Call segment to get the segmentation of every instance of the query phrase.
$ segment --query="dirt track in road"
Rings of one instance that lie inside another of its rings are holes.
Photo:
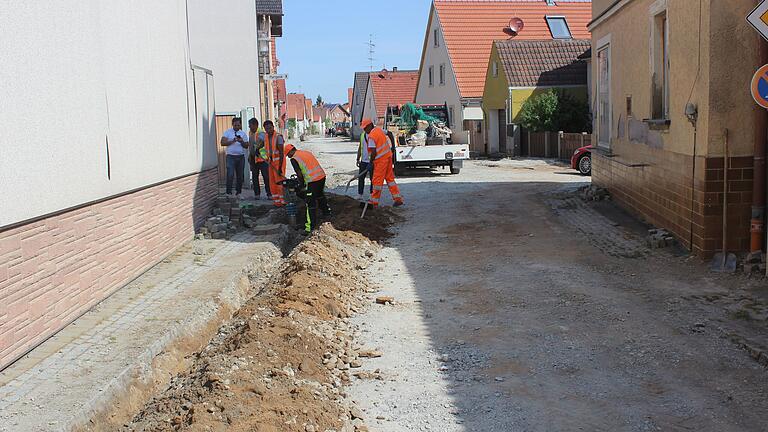
[[[751,321],[734,319],[732,303],[748,299],[752,313],[763,310],[764,285],[735,277],[712,277],[699,262],[665,252],[642,251],[639,258],[623,258],[627,248],[645,248],[627,217],[625,226],[607,220],[589,206],[574,208],[552,192],[573,190],[585,180],[565,169],[539,161],[470,162],[458,177],[424,172],[399,179],[407,204],[404,221],[369,273],[369,279],[380,284],[382,292],[397,299],[393,306],[376,306],[352,320],[360,327],[360,343],[379,348],[385,354],[365,367],[380,369],[385,381],[354,381],[348,394],[360,404],[374,431],[655,431],[766,431],[768,373],[737,340],[746,340],[751,348],[765,346],[765,316],[758,313]],[[353,143],[306,143],[332,171],[347,173],[354,169]]]

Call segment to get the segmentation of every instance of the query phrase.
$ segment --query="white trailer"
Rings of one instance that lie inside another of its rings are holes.
[[[401,173],[409,168],[424,167],[448,167],[452,174],[459,174],[465,160],[470,159],[469,144],[453,144],[449,136],[436,136],[426,139],[426,145],[411,145],[406,136],[401,135],[396,138],[395,153],[395,171]],[[444,125],[448,123],[448,112],[447,105],[424,105],[418,106],[422,111],[430,116],[439,120],[437,123]],[[399,115],[400,107],[388,107],[386,118],[388,127],[398,128],[397,124],[390,122]]]
[[[469,145],[465,144],[445,144],[441,145],[409,146],[396,146],[395,161],[395,168],[396,172],[403,172],[406,168],[425,167],[449,167],[452,174],[459,174],[465,160],[469,159]]]

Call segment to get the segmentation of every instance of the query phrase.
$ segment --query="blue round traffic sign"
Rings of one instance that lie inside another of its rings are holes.
[[[756,103],[762,107],[768,109],[768,65],[764,65],[757,70],[753,77],[751,85],[751,93]]]

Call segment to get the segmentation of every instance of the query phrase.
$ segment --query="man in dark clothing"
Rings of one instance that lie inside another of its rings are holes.
[[[307,151],[298,150],[292,144],[286,144],[284,148],[286,156],[290,159],[300,185],[304,186],[306,190],[297,192],[304,199],[307,207],[306,216],[305,232],[309,233],[317,227],[317,210],[319,206],[325,216],[329,216],[331,211],[324,193],[326,178],[326,174],[313,154]]]

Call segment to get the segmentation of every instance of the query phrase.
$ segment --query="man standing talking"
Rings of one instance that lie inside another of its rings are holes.
[[[235,186],[236,196],[240,196],[244,182],[245,154],[248,147],[249,140],[248,136],[242,129],[242,119],[237,117],[232,119],[232,128],[225,131],[221,139],[221,145],[226,147],[226,194],[231,196],[235,177],[237,181]]]
[[[265,130],[264,139],[264,143],[269,164],[269,190],[272,194],[272,198],[273,202],[276,207],[282,207],[286,205],[284,194],[283,187],[279,182],[285,179],[286,169],[283,137],[275,131],[274,125],[271,120],[266,120],[263,125]]]
[[[259,131],[259,121],[255,118],[251,118],[248,123],[249,127],[249,139],[250,149],[248,159],[252,175],[253,191],[257,200],[261,198],[261,191],[259,177],[261,175],[264,185],[265,192],[268,199],[272,199],[269,184],[269,166],[267,162],[267,156],[264,144],[264,133]]]
[[[404,205],[403,199],[398,186],[395,180],[393,162],[392,142],[381,128],[375,127],[371,119],[364,119],[361,125],[368,138],[368,149],[370,152],[370,160],[373,166],[373,178],[372,182],[373,188],[369,202],[369,204],[375,208],[379,205],[384,183],[386,181],[394,202],[394,206],[397,207]]]

